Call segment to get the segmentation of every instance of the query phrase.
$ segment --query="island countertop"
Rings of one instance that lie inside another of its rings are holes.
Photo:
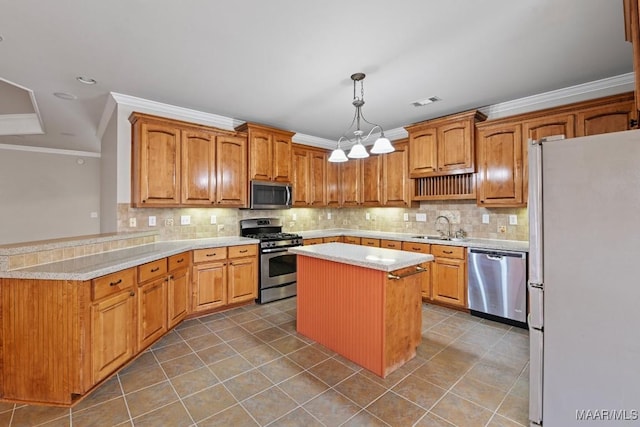
[[[434,260],[434,255],[409,252],[390,249],[339,243],[327,243],[318,245],[294,247],[287,249],[291,253],[347,264],[388,272]]]

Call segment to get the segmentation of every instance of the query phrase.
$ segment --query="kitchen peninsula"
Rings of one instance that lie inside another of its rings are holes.
[[[298,281],[297,286],[297,331],[314,340],[380,376],[385,377],[415,356],[417,347],[421,339],[421,289],[419,275],[428,270],[418,265],[435,259],[432,255],[338,243],[328,243],[311,246],[290,248],[290,252],[297,254]]]

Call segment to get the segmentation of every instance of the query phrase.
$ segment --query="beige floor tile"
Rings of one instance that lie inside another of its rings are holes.
[[[236,355],[207,366],[213,372],[220,381],[224,381],[235,376],[239,375],[252,369],[253,367],[245,358],[239,355]]]
[[[182,400],[184,405],[193,419],[197,422],[227,409],[237,404],[237,400],[228,392],[222,384],[218,384],[210,388],[201,391]]]
[[[389,425],[372,414],[365,410],[362,410],[342,425],[342,427],[385,427]]]
[[[189,346],[196,352],[213,346],[222,343],[222,339],[218,337],[215,333],[209,333],[199,337],[192,338],[186,341]]]
[[[146,368],[137,370],[121,375],[119,374],[120,383],[125,394],[130,393],[149,386],[155,384],[165,381],[167,378],[161,366],[156,364]]]
[[[411,426],[421,418],[427,411],[420,407],[400,396],[394,393],[389,391],[380,398],[365,408],[374,415],[394,427]]]
[[[179,343],[183,341],[182,337],[174,330],[172,330],[163,337],[158,341],[151,346],[151,349],[156,350],[162,347]]]
[[[456,372],[451,370],[445,361],[437,360],[439,361],[428,361],[421,367],[417,369],[414,373],[417,377],[443,388],[448,389],[461,378],[462,374],[460,371]]]
[[[199,323],[197,324],[186,328],[182,328],[176,331],[185,341],[205,335],[211,334],[213,332],[204,325],[205,324]]]
[[[506,391],[497,388],[484,383],[480,382],[468,377],[464,377],[453,387],[452,391],[456,394],[491,411],[495,411],[498,407],[506,395]]]
[[[237,311],[239,312],[230,313],[226,316],[233,321],[238,324],[241,324],[255,320],[256,320],[260,317],[252,312],[246,311]]]
[[[13,413],[13,408],[12,410],[6,411],[0,413],[0,425],[4,426],[8,426],[10,425]]]
[[[366,406],[386,392],[386,388],[372,381],[366,377],[358,373],[346,379],[335,386],[333,388],[362,407]]]
[[[428,412],[427,414],[416,423],[414,427],[455,427],[455,425],[432,413]]]
[[[72,408],[73,412],[88,408],[112,399],[123,396],[119,380],[117,375],[115,375],[109,379]]]
[[[227,344],[239,353],[246,351],[264,343],[253,335],[248,335],[237,339],[227,341]]]
[[[194,319],[190,319],[183,321],[176,326],[175,329],[177,331],[191,327],[203,323],[197,318],[192,318]]]
[[[215,363],[227,358],[237,355],[236,351],[226,343],[223,343],[216,345],[197,352],[198,357],[207,365]]]
[[[187,355],[161,363],[161,365],[166,375],[170,378],[178,376],[193,370],[198,369],[204,366],[204,365],[200,358],[195,354],[192,353]]]
[[[529,400],[529,374],[521,374],[511,390],[510,389],[510,394],[513,394],[514,396]]]
[[[126,366],[118,372],[119,375],[123,375],[141,369],[146,369],[153,366],[160,366],[154,354],[154,352],[147,350]]]
[[[155,427],[159,426],[186,427],[193,425],[193,421],[184,407],[180,402],[175,402],[171,404],[158,409],[134,419],[135,427]]]
[[[429,331],[435,333],[449,337],[453,338],[457,338],[464,334],[468,329],[457,324],[453,324],[446,321],[444,321],[435,325],[429,329]]]
[[[0,402],[0,413],[5,413],[3,412],[11,411],[14,409],[15,405],[14,403],[4,402]]]
[[[495,387],[505,391],[508,391],[519,377],[520,371],[504,366],[499,365],[494,363],[480,360],[476,365],[475,364],[467,374],[468,377]]]
[[[290,353],[287,357],[295,362],[299,365],[306,369],[310,368],[328,359],[330,356],[323,352],[312,346],[307,346],[294,352]]]
[[[263,391],[268,388],[270,388],[273,384],[266,376],[256,369],[252,370],[234,377],[224,382],[225,387],[229,390],[238,401],[241,401],[247,398]]]
[[[274,383],[279,383],[292,377],[303,371],[303,368],[285,356],[279,358],[261,366],[257,369],[261,372]]]
[[[359,412],[361,408],[339,393],[333,390],[329,390],[316,397],[302,407],[327,426],[338,426]]]
[[[302,408],[298,408],[293,411],[289,413],[278,419],[269,425],[269,427],[323,427],[324,425],[310,414]]]
[[[237,327],[236,323],[230,319],[225,317],[209,321],[205,321],[204,324],[211,330],[215,332],[221,331],[228,328]]]
[[[268,343],[288,335],[288,333],[276,326],[264,329],[254,333],[254,336],[263,341]]]
[[[447,393],[435,406],[431,411],[440,417],[460,427],[471,427],[484,426],[492,416],[492,412],[464,399],[457,396],[451,393]]]
[[[307,372],[303,372],[277,385],[298,403],[302,404],[314,398],[325,391],[329,388],[326,384],[314,376]]]
[[[493,418],[491,420],[487,426],[488,427],[521,427],[524,425],[514,422],[514,421],[501,416],[502,415],[494,414]]]
[[[259,425],[241,405],[237,404],[215,415],[198,422],[198,427],[254,427]]]
[[[281,313],[275,314],[264,317],[264,319],[271,323],[275,325],[277,325],[289,322],[294,320],[296,318],[295,317],[283,312]]]
[[[272,361],[278,358],[282,357],[281,353],[273,348],[266,344],[261,344],[257,346],[245,351],[241,353],[243,357],[249,361],[252,365],[257,367]]]
[[[212,373],[208,367],[203,367],[184,374],[173,377],[170,381],[177,393],[181,398],[198,392],[204,389],[211,387],[219,382],[215,375]]]
[[[60,418],[38,425],[38,427],[70,427],[71,425],[71,418],[70,416],[67,416]],[[128,420],[124,423],[129,422]],[[12,424],[12,426],[14,425],[16,424]]]
[[[86,410],[73,412],[72,417],[72,422],[75,427],[97,426],[111,426],[128,421],[130,417],[123,397],[119,397],[105,402]]]
[[[156,409],[174,402],[178,400],[178,397],[174,391],[168,380],[164,382],[126,395],[124,395],[132,418],[134,418]]]
[[[291,335],[288,335],[284,337],[271,342],[268,344],[275,348],[283,354],[288,354],[300,349],[308,345],[301,340]]]
[[[236,325],[235,326],[220,330],[213,331],[216,333],[217,337],[218,336],[226,342],[248,336],[253,336],[250,332],[240,326]]]
[[[54,407],[30,405],[26,405],[24,406],[16,407],[13,413],[12,426],[33,426],[64,417],[68,417],[70,413],[69,408]]]
[[[260,318],[241,324],[242,328],[243,328],[249,332],[254,333],[267,329],[271,328],[275,325],[265,320]]]
[[[518,423],[525,425],[528,423],[528,415],[529,403],[528,399],[523,399],[512,394],[508,394],[503,402],[498,409],[497,413]]]
[[[312,367],[308,371],[329,385],[333,386],[351,375],[353,375],[355,371],[334,359],[328,359],[325,361]]]
[[[243,407],[258,421],[260,425],[265,425],[290,412],[298,406],[296,402],[289,398],[286,394],[276,387],[272,387],[242,402]]]
[[[187,355],[193,353],[192,349],[183,341],[179,341],[181,342],[163,347],[153,351],[157,360],[161,363],[173,359]]]
[[[398,394],[426,410],[430,409],[446,392],[446,390],[433,384],[421,379],[415,375],[411,374],[394,387],[392,390]]]

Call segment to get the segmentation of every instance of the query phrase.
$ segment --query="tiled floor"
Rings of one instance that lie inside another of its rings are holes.
[[[528,331],[484,320],[433,305],[423,305],[423,339],[418,349],[418,356],[384,380],[295,332],[296,300],[290,299],[262,306],[255,305],[186,321],[72,409],[6,404],[0,403],[0,426],[200,426],[452,426],[518,426],[526,424],[528,408]]]

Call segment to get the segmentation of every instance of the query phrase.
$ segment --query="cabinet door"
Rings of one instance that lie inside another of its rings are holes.
[[[359,206],[361,203],[361,160],[352,160],[342,163],[341,170],[341,177],[342,195],[341,206]]]
[[[134,125],[134,143],[138,152],[133,155],[140,161],[134,163],[136,180],[138,188],[133,190],[139,194],[134,194],[135,205],[145,206],[162,205],[176,205],[180,203],[180,191],[181,167],[180,160],[181,156],[180,143],[181,132],[178,128],[158,122],[147,122],[140,120]],[[139,137],[139,144],[136,142]],[[135,129],[138,125],[140,129]]]
[[[272,150],[273,162],[271,179],[274,181],[283,182],[291,182],[291,165],[292,161],[291,157],[292,145],[292,141],[290,136],[286,134],[282,134],[275,132],[277,133],[273,133],[272,144],[273,146]]]
[[[247,161],[247,141],[245,137],[223,136],[218,136],[216,140],[216,147],[217,151],[216,162],[217,179],[216,188],[216,200],[218,205],[239,207],[243,207],[247,205],[247,171],[246,167]]]
[[[464,260],[443,258],[436,258],[433,264],[433,274],[432,283],[433,293],[432,298],[437,301],[461,307],[466,307],[466,269]]]
[[[249,130],[250,167],[249,172],[250,179],[255,180],[262,180],[267,181],[271,180],[272,172],[273,153],[272,152],[272,134],[269,132],[256,129]]]
[[[576,117],[576,136],[587,136],[628,130],[631,129],[631,120],[637,120],[637,113],[635,109],[635,105],[633,101],[621,102],[611,105],[607,105],[578,111]]]
[[[215,202],[216,193],[215,190],[216,183],[215,168],[216,164],[215,157],[216,151],[214,135],[206,132],[191,130],[183,130],[181,140],[181,157],[182,161],[181,178],[182,187],[181,198],[181,203],[188,205],[210,205]]]
[[[326,180],[327,160],[326,153],[311,151],[309,161],[310,168],[309,197],[308,199],[311,206],[318,207],[327,206],[326,190],[327,186]]]
[[[395,151],[383,155],[383,199],[382,201],[384,206],[395,206],[402,207],[411,205],[412,184],[413,180],[408,177],[408,164],[409,158],[408,143],[398,143],[394,144]]]
[[[174,271],[170,276],[167,285],[167,309],[168,329],[172,328],[185,318],[189,311],[189,267]]]
[[[326,165],[326,171],[327,175],[326,180],[326,184],[327,206],[332,207],[336,207],[341,205],[341,196],[343,184],[341,180],[341,167],[342,163],[330,163],[329,161]]]
[[[228,303],[236,303],[246,301],[250,301],[257,298],[258,282],[258,270],[257,257],[244,258],[234,259],[229,262],[228,273]]]
[[[125,291],[104,300],[91,306],[91,344],[93,383],[95,384],[109,375],[132,357],[135,352],[135,332],[136,328],[135,315],[135,291]]]
[[[421,129],[410,133],[409,137],[410,157],[409,161],[410,165],[410,177],[417,177],[436,173],[438,169],[437,166],[437,129],[434,127]]]
[[[219,262],[196,265],[194,266],[193,273],[194,298],[193,307],[194,311],[199,311],[206,310],[222,306],[227,303],[227,269],[226,262]]]
[[[575,135],[575,118],[573,114],[559,114],[555,115],[547,116],[537,119],[524,121],[522,124],[523,133],[525,140],[539,140],[543,138],[552,136],[563,135],[567,138],[573,138]]]
[[[432,299],[432,279],[433,261],[419,265],[426,270],[425,272],[420,274],[421,286],[421,294],[423,299],[430,300]],[[402,242],[402,250],[419,253],[428,254],[432,253],[430,244],[407,242]]]
[[[481,128],[478,132],[477,149],[478,158],[477,191],[478,205],[483,206],[525,206],[527,201],[525,197],[523,171],[523,138],[520,124],[508,124],[500,126]]]
[[[309,203],[309,188],[310,180],[309,173],[310,169],[309,158],[309,151],[301,148],[295,148],[292,153],[293,173],[292,179],[293,189],[293,206],[307,206]]]
[[[474,129],[472,120],[464,120],[438,127],[437,134],[437,140],[438,172],[443,173],[454,171],[462,173],[469,172],[475,172],[473,138],[472,133]]]
[[[383,156],[379,155],[374,155],[361,160],[362,176],[362,192],[361,201],[364,206],[380,206],[382,203],[381,188]]]
[[[161,278],[143,285],[139,287],[138,294],[138,352],[144,349],[167,332],[167,297],[166,278]]]

